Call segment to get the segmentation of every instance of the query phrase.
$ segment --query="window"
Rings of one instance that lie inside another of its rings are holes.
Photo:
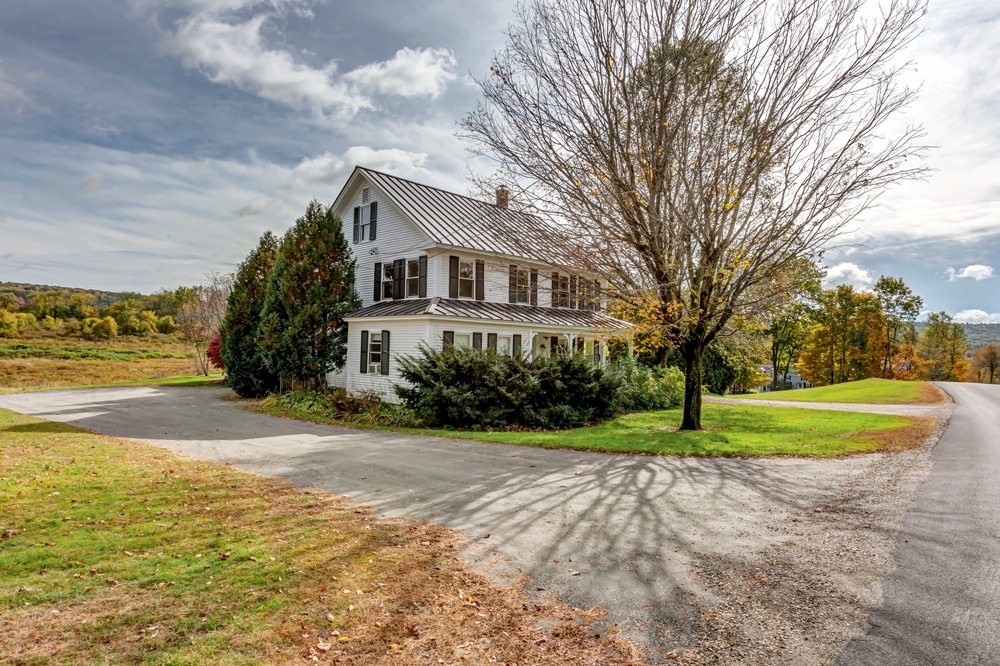
[[[471,260],[460,259],[459,264],[459,298],[473,298],[475,294],[475,262]]]
[[[382,365],[382,337],[381,333],[371,333],[369,341],[368,367],[368,372],[372,374],[380,374]]]
[[[360,240],[363,241],[370,240],[371,232],[371,205],[366,205],[361,208],[361,213]]]
[[[501,356],[511,356],[511,336],[502,335],[497,337],[496,348],[496,353]]]
[[[406,297],[414,297],[419,296],[419,259],[411,259],[407,261],[406,284]]]
[[[530,304],[530,270],[526,268],[517,268],[516,272],[515,303],[526,304]]]
[[[472,345],[471,340],[471,334],[466,334],[456,333],[454,336],[454,346],[460,348],[471,348]]]
[[[552,307],[569,307],[570,303],[570,279],[568,275],[562,275],[558,273],[552,273]]]
[[[393,299],[393,293],[394,267],[391,262],[387,262],[383,265],[382,286],[382,295],[383,299]]]

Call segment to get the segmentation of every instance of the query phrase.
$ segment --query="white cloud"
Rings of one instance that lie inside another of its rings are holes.
[[[76,190],[77,195],[83,195],[96,189],[104,182],[104,175],[101,173],[92,173],[87,175],[80,185]]]
[[[342,155],[325,153],[316,157],[304,159],[293,169],[288,179],[287,187],[292,188],[314,183],[343,183],[356,165],[367,167],[375,170],[388,172],[398,176],[412,178],[428,174],[424,166],[429,156],[425,153],[417,153],[396,149],[375,149],[365,146],[355,146],[347,149]]]
[[[950,267],[946,271],[949,277],[949,281],[968,278],[977,281],[985,280],[994,277],[995,273],[992,266],[977,264],[965,266],[959,272]]]
[[[5,75],[2,69],[0,69],[0,111],[7,111],[15,115],[19,115],[26,109],[34,106],[32,98],[23,90],[8,80]]]
[[[824,284],[827,288],[834,286],[848,284],[853,286],[860,291],[865,291],[869,290],[874,282],[874,279],[868,270],[852,262],[842,262],[830,268],[829,268],[824,279]]]
[[[201,13],[182,23],[170,41],[171,49],[180,56],[184,66],[200,70],[211,82],[235,86],[263,98],[320,115],[330,114],[341,119],[349,119],[361,109],[371,107],[370,101],[342,82],[335,79],[336,64],[332,62],[320,70],[294,61],[290,52],[265,48],[260,30],[269,17],[262,14],[235,25],[216,19],[211,13]]]
[[[360,110],[374,108],[370,95],[394,95],[404,97],[439,97],[455,77],[456,58],[451,50],[442,48],[400,48],[390,60],[364,65],[341,75],[334,59],[319,68],[299,61],[289,51],[272,47],[266,43],[265,34],[273,18],[292,12],[308,18],[312,15],[309,4],[302,0],[180,0],[180,5],[191,12],[176,28],[167,41],[167,49],[180,57],[184,67],[197,70],[214,83],[233,86],[262,98],[302,111],[343,121],[351,120]],[[245,19],[248,11],[257,12]]]
[[[45,188],[0,179],[0,215],[4,217],[0,261],[11,279],[52,284],[53,274],[62,282],[100,288],[126,288],[144,291],[198,282],[207,271],[230,272],[252,247],[265,228],[282,234],[304,210],[311,198],[331,204],[356,163],[433,183],[435,174],[424,167],[429,160],[427,154],[357,145],[341,153],[328,152],[287,165],[252,157],[246,160],[177,158],[147,153],[134,153],[80,144],[54,144],[42,146],[0,137],[0,154],[27,154],[27,145],[34,145],[30,161],[46,165]],[[87,206],[81,207],[75,191],[87,188]],[[45,207],[32,203],[44,199]],[[72,226],[61,224],[71,218]]]
[[[404,47],[398,51],[392,59],[362,66],[346,74],[344,78],[364,90],[385,95],[397,95],[405,97],[426,96],[436,98],[444,91],[448,83],[456,78],[454,71],[457,62],[451,50],[440,48],[413,49]]]
[[[988,313],[985,311],[977,309],[969,309],[958,312],[953,318],[954,321],[960,323],[974,324],[991,323],[993,324],[1000,323],[1000,313]]]

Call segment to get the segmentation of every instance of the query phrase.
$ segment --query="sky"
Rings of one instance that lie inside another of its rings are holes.
[[[143,292],[202,282],[209,271],[232,272],[266,228],[283,233],[313,198],[331,203],[356,163],[462,193],[469,191],[467,146],[455,136],[458,122],[480,99],[475,79],[487,72],[492,54],[504,46],[504,29],[514,19],[513,0],[367,0],[87,0],[36,0],[0,3],[0,280]],[[905,80],[922,91],[900,121],[925,127],[930,176],[892,189],[825,256],[829,285],[849,283],[866,290],[883,274],[902,278],[924,299],[926,311],[946,311],[961,322],[1000,322],[1000,40],[1000,4],[992,0],[931,0],[921,35],[902,56],[914,63]]]

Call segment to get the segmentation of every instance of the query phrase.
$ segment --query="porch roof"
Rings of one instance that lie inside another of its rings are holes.
[[[383,301],[349,314],[346,319],[403,316],[433,315],[502,321],[506,322],[618,330],[633,327],[630,323],[609,316],[600,312],[469,300],[447,299],[437,298]]]

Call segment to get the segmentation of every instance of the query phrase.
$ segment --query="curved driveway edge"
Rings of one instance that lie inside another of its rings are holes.
[[[603,606],[627,637],[645,645],[654,661],[671,651],[728,664],[828,664],[851,636],[862,633],[868,608],[878,600],[878,582],[888,569],[895,535],[913,491],[926,472],[922,451],[821,460],[689,458],[615,455],[524,447],[323,426],[248,413],[218,388],[137,387],[53,392],[0,396],[0,406],[116,436],[149,441],[193,458],[232,463],[245,470],[279,476],[305,487],[320,487],[372,505],[383,515],[405,515],[454,528],[470,542],[465,559],[486,571],[527,574],[536,588],[579,607]],[[740,608],[741,589],[723,583],[715,574],[764,586],[779,580],[784,590],[806,589],[807,596],[772,596],[769,602]],[[729,608],[737,608],[741,622],[724,619]]]
[[[703,401],[713,403],[751,405],[836,411],[845,411],[904,416],[933,416],[941,418],[949,417],[954,407],[951,401],[939,405],[900,404],[835,403],[831,402],[808,402],[756,399],[749,399],[729,398],[713,396],[703,396]]]

